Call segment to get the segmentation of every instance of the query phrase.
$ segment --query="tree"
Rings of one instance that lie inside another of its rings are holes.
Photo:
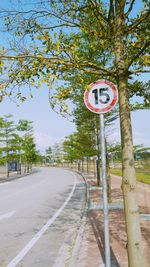
[[[14,154],[15,148],[13,145],[14,135],[16,128],[13,121],[11,120],[12,116],[13,115],[5,115],[3,119],[1,116],[0,121],[0,135],[1,151],[3,160],[4,161],[2,162],[7,164],[7,177],[9,177],[9,162],[14,158]]]
[[[55,143],[52,148],[52,157],[53,163],[61,163],[63,159],[63,147],[62,142],[58,142],[60,143]]]
[[[149,58],[148,53],[149,43],[148,20],[150,13],[148,6],[148,1],[144,0],[142,9],[133,14],[134,6],[138,1],[132,0],[128,1],[122,0],[98,1],[97,0],[83,1],[59,1],[54,1],[44,2],[44,6],[36,6],[36,9],[21,11],[13,11],[5,16],[5,22],[7,29],[11,31],[21,40],[25,36],[29,36],[27,43],[27,47],[20,45],[13,47],[13,53],[5,51],[1,51],[1,70],[5,78],[6,68],[9,68],[9,76],[7,81],[6,78],[1,86],[7,88],[9,84],[9,90],[1,90],[2,96],[6,94],[12,94],[13,91],[10,85],[19,87],[21,85],[36,83],[36,77],[43,76],[43,81],[48,83],[52,88],[52,82],[58,77],[67,81],[73,72],[80,76],[82,72],[94,74],[94,77],[101,77],[109,79],[117,83],[119,92],[120,125],[121,131],[122,158],[124,203],[125,205],[126,223],[128,242],[128,250],[129,266],[136,267],[144,266],[143,251],[141,242],[141,238],[138,207],[137,205],[136,184],[133,150],[129,100],[129,81],[133,75],[148,72]],[[24,99],[19,90],[16,97]],[[4,64],[4,60],[10,60],[13,64]]]
[[[21,173],[21,166],[19,169],[19,164],[21,165],[21,162],[25,163],[25,168],[28,172],[31,168],[32,163],[36,161],[36,155],[37,153],[35,147],[34,139],[32,135],[33,133],[32,121],[23,120],[19,120],[18,124],[16,126],[14,123],[11,119],[13,115],[4,115],[6,116],[0,118],[0,133],[1,141],[0,139],[1,146],[0,150],[1,154],[1,163],[7,163],[7,176],[9,176],[9,165],[10,161],[15,161],[17,165],[17,171],[20,170],[20,175]]]
[[[66,159],[72,162],[74,161],[78,162],[78,168],[80,171],[80,160],[82,164],[82,172],[83,170],[83,163],[84,159],[86,159],[87,165],[87,172],[89,165],[88,167],[89,158],[96,155],[97,151],[96,152],[95,141],[95,132],[90,130],[90,128],[88,124],[82,123],[82,125],[78,126],[76,132],[66,137],[64,142],[63,143],[63,147],[65,154],[66,152],[65,159]]]
[[[4,130],[5,122],[3,117],[0,117],[0,145],[1,143],[0,148],[0,156],[1,156],[0,160],[0,164],[3,164],[1,165],[5,164],[4,153],[4,144],[3,146],[4,142],[5,134]]]
[[[35,161],[36,163],[36,147],[34,141],[34,137],[33,139],[32,135],[26,134],[23,138],[23,142],[22,147],[24,152],[23,155],[23,159],[25,163],[25,172],[30,173],[28,172],[32,169],[32,165]]]
[[[12,145],[13,149],[13,155],[12,159],[16,161],[17,165],[17,171],[19,171],[21,175],[21,155],[23,142],[23,138],[16,133],[13,133]]]
[[[25,172],[26,170],[26,165],[28,166],[27,168],[29,172],[29,168],[28,155],[27,157],[24,155],[27,151],[27,145],[29,140],[31,141],[31,145],[31,146],[29,144],[30,149],[31,147],[32,146],[35,146],[33,140],[33,130],[32,121],[24,120],[19,120],[17,127],[17,130],[19,134],[18,138],[15,140],[17,141],[19,146],[18,153],[20,165],[20,174],[22,170],[22,164],[24,160],[25,166]],[[33,152],[31,148],[31,154],[36,154],[35,153],[35,151]],[[33,163],[31,160],[31,164]],[[32,156],[34,157],[36,155]],[[35,162],[35,159],[34,160]]]
[[[50,147],[49,146],[46,150],[46,159],[48,160],[49,164],[52,159],[52,148]]]
[[[32,121],[24,120],[19,120],[17,127],[18,132],[22,135],[22,143],[21,147],[22,153],[20,153],[20,163],[22,160],[25,164],[25,171],[29,172],[30,171],[32,167],[32,162],[33,164],[36,160],[36,156],[38,153],[36,150],[36,146],[34,142]]]

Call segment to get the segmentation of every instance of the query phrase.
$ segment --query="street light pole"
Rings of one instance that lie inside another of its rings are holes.
[[[103,197],[103,202],[104,220],[104,229],[105,247],[105,267],[111,267],[110,253],[110,249],[109,232],[109,223],[108,210],[108,206],[107,189],[107,184],[106,167],[106,151],[105,142],[104,125],[104,114],[101,113],[99,116],[100,120],[100,129],[101,147],[101,152],[102,170],[102,179]]]

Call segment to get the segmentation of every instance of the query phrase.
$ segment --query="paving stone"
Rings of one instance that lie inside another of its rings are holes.
[[[128,267],[127,248],[127,240],[125,228],[125,224],[124,209],[116,207],[120,202],[120,207],[122,207],[123,201],[121,187],[121,179],[113,174],[112,176],[112,205],[114,208],[109,210],[109,219],[110,239],[111,261],[111,267]],[[105,258],[104,245],[103,213],[102,209],[100,210],[91,209],[88,213],[88,220],[85,229],[77,262],[77,267],[104,267]],[[150,215],[150,186],[144,184],[138,183],[139,208],[141,215],[141,227],[144,249],[144,257],[146,261],[148,267],[150,266],[150,255],[149,251],[150,245],[150,220],[144,219],[144,215],[148,219]],[[97,205],[102,208],[103,199],[102,194],[102,190],[96,187],[96,181],[90,174],[90,180],[88,177],[87,181],[89,185],[89,202],[94,203],[94,205]],[[86,174],[86,179],[88,176]]]

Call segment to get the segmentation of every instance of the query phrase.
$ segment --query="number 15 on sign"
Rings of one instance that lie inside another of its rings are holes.
[[[105,113],[112,109],[116,104],[118,100],[118,92],[116,87],[112,82],[105,80],[100,80],[95,83],[90,85],[90,88],[85,91],[84,98],[85,105],[86,105],[88,109],[95,113],[101,114],[99,113]]]

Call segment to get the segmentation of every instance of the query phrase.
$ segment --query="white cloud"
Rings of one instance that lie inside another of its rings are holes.
[[[37,148],[44,152],[46,148],[50,147],[48,146],[52,146],[57,142],[59,142],[63,139],[59,137],[55,137],[55,138],[47,134],[40,132],[35,132],[34,134],[35,142],[37,146]]]
[[[150,146],[150,143],[149,132],[142,129],[140,129],[140,125],[138,130],[137,128],[135,129],[134,127],[132,128],[133,132],[133,143],[134,145],[138,145],[142,144],[143,146],[148,147]],[[114,128],[113,127],[106,131],[106,134],[108,142],[112,144],[115,143],[120,143],[121,141],[119,126]]]

